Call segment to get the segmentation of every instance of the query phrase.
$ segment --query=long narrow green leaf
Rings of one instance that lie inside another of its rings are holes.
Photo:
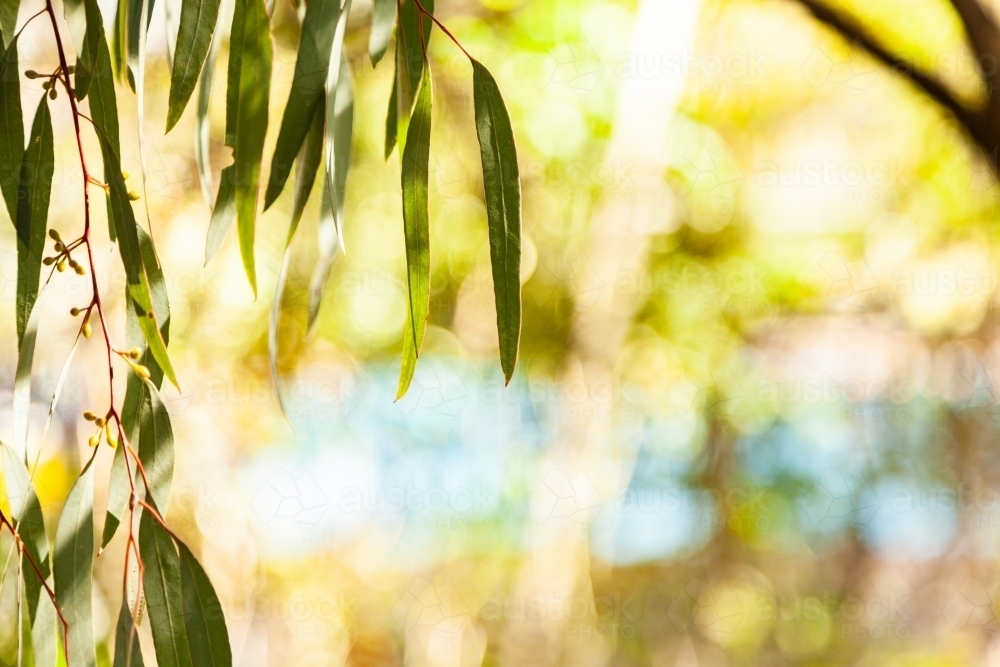
[[[369,37],[369,55],[373,68],[381,61],[387,50],[396,16],[396,0],[374,0],[373,4],[371,26]]]
[[[42,290],[29,316],[24,335],[18,354],[18,358],[15,373],[12,407],[14,445],[17,450],[23,452],[27,451],[28,430],[29,426],[32,395],[32,369],[37,338],[38,327],[42,308],[48,289],[47,284]]]
[[[339,60],[339,67],[329,69],[325,83],[326,99],[326,127],[324,164],[327,172],[326,176],[334,204],[335,221],[337,226],[337,237],[343,250],[343,237],[341,233],[341,207],[338,202],[343,196],[343,187],[346,183],[346,175],[349,167],[352,126],[344,127],[344,117],[350,118],[353,124],[353,92],[349,93],[351,97],[342,103],[338,103],[338,94],[346,88],[350,90],[350,69],[343,50],[346,37],[347,22],[352,0],[345,0],[344,9],[337,26],[331,59],[335,57]],[[351,107],[351,114],[345,114],[345,105]],[[348,136],[343,137],[345,129]],[[338,120],[341,126],[338,131]]]
[[[57,526],[53,562],[53,572],[56,595],[69,628],[68,663],[74,667],[92,667],[96,660],[91,604],[92,599],[94,543],[93,506],[93,456],[85,467],[68,495]]]
[[[308,3],[303,23],[292,86],[283,114],[264,200],[264,210],[270,207],[280,194],[292,170],[293,164],[308,133],[310,122],[323,98],[324,87],[331,59],[331,52],[340,15],[340,0],[313,0]]]
[[[7,496],[14,524],[25,546],[27,552],[39,567],[45,577],[49,577],[49,552],[41,507],[29,474],[23,462],[9,445],[1,443]],[[37,575],[29,564],[23,572],[29,617],[32,623],[36,620],[37,609],[43,589]]]
[[[397,111],[398,106],[397,97],[399,69],[395,67],[385,124],[384,153],[384,157],[387,161],[394,150],[396,143],[396,135],[398,130]]]
[[[190,550],[183,544],[179,544],[181,579],[184,614],[188,638],[196,667],[229,667],[233,664],[229,638],[221,603],[207,575]]]
[[[272,49],[267,12],[263,0],[237,0],[237,6],[243,6],[245,14],[242,41],[242,62],[239,79],[239,100],[236,118],[236,140],[234,149],[236,217],[242,258],[255,297],[257,288],[254,252],[254,244],[258,188],[265,135],[268,122],[268,108],[272,59]]]
[[[489,238],[502,370],[508,383],[513,375],[518,351],[521,321],[520,264],[521,236],[521,193],[516,151],[510,118],[495,80],[486,68],[472,59],[474,74],[474,101],[477,133],[480,146],[488,217]]]
[[[221,0],[186,0],[182,5],[169,93],[168,109],[166,131],[170,131],[180,118],[195,88],[211,46],[221,4]]]
[[[24,152],[24,134],[19,74],[18,69],[18,40],[10,41],[0,60],[0,186],[11,222],[16,228],[18,194],[20,167]]]
[[[18,265],[17,296],[17,326],[19,347],[23,340],[26,324],[38,294],[47,225],[48,210],[54,169],[54,146],[51,119],[46,97],[42,98],[35,116],[29,140],[21,166],[18,191],[17,232]]]
[[[404,231],[406,251],[408,292],[408,310],[403,343],[403,358],[396,399],[404,396],[412,380],[425,333],[429,306],[430,264],[428,196],[428,171],[431,130],[432,87],[429,67],[425,67],[402,157],[402,171],[401,178],[403,199]]]
[[[155,387],[151,382],[146,382],[147,399],[140,410],[139,439],[138,453],[150,485],[149,493],[157,507],[166,508],[173,475],[174,455],[174,441],[169,415]]]
[[[137,630],[129,604],[127,596],[124,596],[121,605],[115,633],[115,650],[113,667],[144,667]]]
[[[210,221],[206,243],[205,260],[206,265],[217,253],[236,217],[235,186],[235,165],[230,165],[222,170],[219,190]]]
[[[143,583],[157,662],[158,667],[194,667],[184,618],[179,557],[172,538],[148,511],[144,511],[140,520],[139,535],[139,548],[144,566]]]
[[[110,474],[107,507],[100,548],[102,551],[110,543],[123,519],[125,514],[130,493],[129,472],[124,454],[124,448],[120,446],[116,448]]]

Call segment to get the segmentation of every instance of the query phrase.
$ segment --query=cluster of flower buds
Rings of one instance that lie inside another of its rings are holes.
[[[50,266],[54,264],[59,272],[65,271],[68,266],[81,276],[87,273],[86,268],[71,256],[71,250],[77,246],[79,242],[67,246],[62,240],[58,232],[54,229],[49,229],[49,236],[54,242],[54,251],[56,255],[44,258],[42,263],[46,266]]]
[[[70,309],[71,316],[76,317],[82,312],[85,313],[85,318],[81,328],[81,332],[85,338],[90,338],[92,334],[92,326],[90,322],[92,308],[81,309],[74,307]]]
[[[88,444],[92,447],[99,445],[103,434],[109,446],[113,448],[117,447],[118,443],[118,437],[116,428],[111,425],[110,413],[104,417],[100,417],[89,411],[85,411],[83,414],[84,419],[94,423],[97,428],[88,440]]]
[[[32,70],[27,70],[24,76],[28,79],[46,78],[42,85],[43,90],[47,90],[50,99],[55,100],[57,96],[56,81],[62,73],[62,66],[54,72],[50,74],[42,74]],[[75,66],[70,65],[65,70],[72,75],[75,71]]]

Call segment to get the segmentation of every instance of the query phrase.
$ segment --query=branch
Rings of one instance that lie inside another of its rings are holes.
[[[951,4],[962,21],[978,69],[983,78],[995,83],[1000,75],[996,66],[998,56],[1000,56],[1000,30],[993,18],[986,10],[979,0],[951,0]],[[992,62],[989,67],[984,67],[983,58],[990,58]],[[987,88],[990,98],[994,97],[994,85]]]
[[[794,0],[804,7],[818,20],[839,34],[847,41],[861,48],[874,58],[903,76],[955,116],[958,121],[964,125],[980,144],[979,115],[962,105],[945,86],[933,77],[920,71],[913,65],[887,50],[851,19],[826,6],[823,2],[816,0]],[[953,0],[957,5],[976,1],[974,0]]]

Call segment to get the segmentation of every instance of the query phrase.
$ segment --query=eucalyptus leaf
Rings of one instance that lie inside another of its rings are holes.
[[[373,68],[381,61],[387,51],[396,17],[396,0],[373,0],[371,27],[369,37],[369,55]]]
[[[166,132],[170,131],[180,118],[197,84],[213,42],[213,35],[218,19],[221,0],[185,0],[182,4],[169,92]]]
[[[25,464],[11,447],[5,443],[1,443],[6,493],[13,521],[27,552],[38,566],[44,576],[49,577],[49,552],[41,506]],[[23,574],[29,617],[32,623],[36,619],[39,602],[44,593],[36,572],[26,562]]]
[[[194,667],[184,619],[179,557],[172,538],[149,511],[143,511],[140,521],[138,542],[140,554],[144,565],[143,584],[157,662],[158,667]]]
[[[156,506],[166,508],[173,475],[174,459],[174,440],[169,415],[155,387],[151,382],[146,382],[146,400],[143,401],[139,416],[139,438],[138,453],[149,484],[148,496],[152,498]]]
[[[518,350],[521,321],[520,265],[521,235],[521,193],[516,151],[510,119],[495,80],[485,67],[473,59],[474,81],[474,102],[477,133],[480,146],[488,219],[489,239],[502,371],[508,384],[513,374]]]
[[[115,633],[115,640],[114,667],[144,667],[136,625],[129,604],[127,596],[123,596]]]
[[[229,638],[221,603],[210,580],[200,564],[185,544],[178,544],[180,556],[181,586],[183,598],[183,607],[187,633],[194,662],[197,667],[229,667],[233,664]]]
[[[21,165],[18,192],[18,206],[16,223],[18,260],[16,305],[19,348],[23,340],[28,319],[38,295],[40,276],[46,236],[48,211],[54,170],[54,148],[51,118],[46,98],[43,98],[36,112],[28,144]]]
[[[431,130],[432,87],[429,67],[425,67],[403,152],[401,177],[407,269],[408,297],[408,310],[404,331],[402,365],[397,391],[397,400],[405,395],[412,380],[425,333],[429,306],[430,266],[428,196],[428,171]]]
[[[17,209],[20,168],[24,152],[24,134],[18,61],[18,42],[16,38],[8,42],[5,36],[7,47],[0,61],[0,186],[11,222],[16,228],[17,220]]]

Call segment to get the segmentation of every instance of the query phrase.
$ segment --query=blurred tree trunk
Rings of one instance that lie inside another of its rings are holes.
[[[997,157],[1000,144],[1000,28],[989,5],[979,0],[949,0],[964,26],[968,49],[974,59],[986,93],[986,103],[978,108],[971,108],[964,103],[931,72],[923,72],[914,65],[889,50],[862,25],[852,17],[828,5],[826,0],[793,0],[809,11],[815,18],[839,34],[847,41],[904,77],[948,112],[961,125],[969,139],[983,151],[995,174],[1000,174]]]
[[[615,435],[615,410],[620,384],[615,370],[640,301],[636,293],[617,290],[623,276],[639,277],[646,269],[650,230],[662,230],[671,222],[673,197],[665,180],[670,125],[685,84],[683,76],[639,76],[620,80],[612,135],[603,162],[613,170],[622,166],[629,182],[615,184],[629,196],[609,197],[593,212],[585,254],[574,262],[588,278],[576,288],[590,299],[577,298],[572,326],[572,354],[561,382],[563,400],[559,407],[558,438],[541,463],[541,483],[532,502],[546,502],[537,496],[556,493],[561,499],[556,511],[535,516],[529,540],[530,553],[515,578],[512,596],[527,609],[540,602],[542,619],[530,614],[510,620],[501,648],[501,663],[513,667],[570,664],[580,666],[607,664],[614,652],[616,618],[596,618],[590,573],[589,544],[590,525],[603,502],[610,507],[628,485],[634,460],[634,445]],[[642,0],[636,15],[628,57],[658,63],[691,51],[700,4],[697,0]]]

